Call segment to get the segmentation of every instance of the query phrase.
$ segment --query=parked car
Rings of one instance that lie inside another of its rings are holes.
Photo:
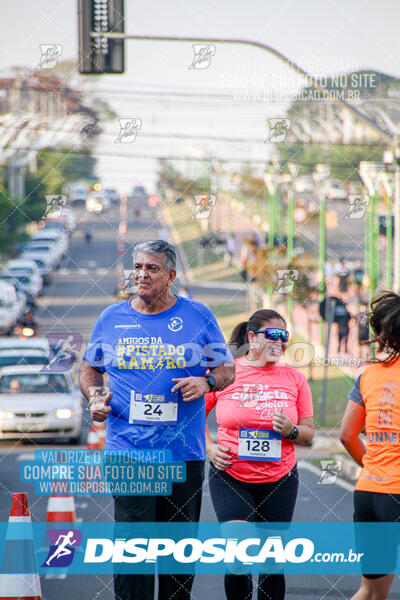
[[[31,241],[27,243],[24,249],[23,255],[26,255],[26,251],[31,251],[44,257],[47,261],[51,267],[51,269],[57,268],[60,264],[62,256],[62,253],[58,247],[53,243],[47,242],[38,241]]]
[[[48,215],[45,222],[48,223],[52,222],[61,224],[66,232],[70,234],[75,230],[76,226],[76,220],[75,215],[73,209],[69,206],[64,206],[62,209],[61,215],[52,217],[51,213]]]
[[[65,256],[69,246],[69,240],[68,236],[65,232],[61,232],[56,230],[47,230],[45,229],[40,231],[34,235],[30,239],[30,243],[39,241],[47,243],[54,244],[59,251],[62,256]]]
[[[42,337],[30,338],[11,337],[6,339],[0,339],[0,368],[13,365],[39,364],[44,365],[49,363],[50,355],[50,348],[48,340]]]
[[[73,386],[72,381],[67,373],[54,373],[42,371],[43,365],[21,365],[0,368],[0,439],[57,439],[68,438],[71,443],[79,443],[81,435],[83,410],[81,393]]]
[[[39,292],[35,293],[31,290],[31,295],[38,295],[42,292],[43,284],[43,279],[41,275],[37,264],[33,260],[20,258],[8,261],[5,266],[5,271],[12,274],[21,275],[28,274],[36,287],[37,287],[38,291]]]
[[[338,180],[331,180],[328,184],[326,191],[327,198],[331,200],[347,200],[347,193],[344,185],[342,181]]]
[[[63,206],[62,209],[61,214],[58,212],[50,212],[46,218],[46,222],[50,222],[53,221],[57,223],[61,223],[64,228],[66,232],[71,233],[75,230],[76,226],[76,222],[75,215],[73,209],[69,206]]]
[[[40,294],[41,288],[38,283],[32,276],[27,273],[21,274],[13,273],[3,270],[0,274],[0,280],[8,283],[18,288],[30,296],[34,298]]]
[[[56,220],[45,220],[41,221],[40,226],[41,230],[45,230],[47,231],[54,230],[66,233],[66,228],[64,224],[60,221]]]
[[[25,258],[34,261],[37,265],[44,282],[46,284],[50,283],[51,274],[53,267],[52,263],[49,257],[43,254],[43,252],[36,252],[33,250],[24,250],[19,258]]]
[[[20,309],[17,298],[16,289],[10,282],[0,280],[0,334],[10,334],[13,330],[17,322],[20,315]]]

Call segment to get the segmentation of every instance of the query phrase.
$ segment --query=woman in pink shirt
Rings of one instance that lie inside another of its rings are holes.
[[[274,310],[264,309],[254,313],[248,322],[238,324],[232,333],[230,344],[238,349],[234,352],[236,373],[235,381],[223,390],[206,394],[206,407],[207,415],[215,405],[218,426],[217,443],[213,441],[207,429],[207,453],[211,461],[209,483],[212,500],[219,521],[288,522],[292,520],[297,495],[298,481],[294,444],[309,445],[314,435],[311,391],[303,374],[294,368],[278,363],[286,349],[289,335],[284,318]],[[285,581],[283,573],[259,576],[258,600],[283,600],[285,595]],[[252,598],[252,583],[250,575],[231,575],[225,575],[225,592],[228,600],[246,600]]]

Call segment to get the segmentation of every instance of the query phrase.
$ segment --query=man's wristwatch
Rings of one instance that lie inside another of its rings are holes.
[[[287,439],[292,441],[296,439],[298,437],[299,433],[299,431],[297,427],[295,425],[292,430],[286,437]]]
[[[214,388],[217,384],[216,380],[214,376],[210,374],[206,374],[205,377],[210,387],[210,391],[213,391]]]

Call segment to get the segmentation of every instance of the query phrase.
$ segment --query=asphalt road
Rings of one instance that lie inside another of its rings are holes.
[[[109,304],[115,301],[114,294],[117,284],[115,268],[116,254],[116,236],[119,215],[116,208],[112,208],[107,214],[98,216],[90,216],[83,211],[77,215],[82,223],[89,224],[94,234],[93,244],[88,248],[80,232],[76,231],[72,237],[71,250],[63,266],[54,276],[41,299],[38,314],[42,335],[52,332],[80,333],[84,344],[88,340],[97,315]],[[352,510],[351,486],[341,483],[322,486],[318,484],[319,473],[309,461],[300,468],[301,481],[294,520],[333,522],[351,520]],[[8,442],[0,444],[1,477],[0,484],[0,515],[2,522],[8,519],[12,491],[26,491],[29,495],[29,503],[33,521],[44,521],[46,517],[47,498],[34,495],[32,484],[21,483],[19,476],[19,462],[26,459],[39,446]],[[60,597],[83,600],[111,600],[113,596],[111,576],[84,576],[56,579],[45,576],[41,577],[43,600],[56,600]],[[332,598],[339,600],[350,597],[358,585],[359,576],[287,576],[287,598],[301,600]],[[81,521],[96,522],[111,521],[113,516],[112,500],[102,497],[77,497],[75,501],[77,517]],[[150,209],[144,207],[140,222],[135,222],[129,202],[128,242],[157,237],[158,226]],[[196,577],[192,595],[193,600],[220,600],[224,598],[223,577],[219,575],[202,575]],[[191,286],[196,299],[212,302],[217,300],[229,299],[229,290]],[[216,521],[206,480],[204,487],[203,504],[201,519],[205,521]],[[391,598],[400,598],[400,585],[397,579]],[[127,252],[125,258],[125,268],[130,268],[131,254]],[[85,418],[85,432],[88,427],[89,419],[86,411]],[[310,448],[308,459],[315,458]],[[211,431],[215,431],[215,420],[211,424]],[[52,447],[43,443],[42,447]]]

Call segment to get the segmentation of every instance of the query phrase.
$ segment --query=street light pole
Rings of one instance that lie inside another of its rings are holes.
[[[376,207],[378,200],[376,186],[378,179],[378,175],[382,168],[382,164],[365,161],[361,161],[359,170],[360,176],[369,194],[369,203],[366,215],[367,223],[365,241],[367,250],[367,261],[366,265],[370,286],[370,293],[372,298],[375,293],[378,281],[379,271],[378,267],[379,263],[379,249],[377,245],[379,233],[379,224],[376,213]]]
[[[267,192],[268,192],[268,203],[269,207],[268,216],[268,248],[272,249],[274,246],[274,241],[276,233],[276,206],[277,182],[274,174],[270,172],[266,172],[264,175],[264,180]]]
[[[320,163],[316,165],[316,172],[312,175],[317,184],[318,195],[320,200],[319,221],[319,231],[320,235],[319,252],[319,268],[320,274],[319,297],[319,301],[322,302],[326,297],[325,269],[326,255],[326,191],[325,180],[329,177],[330,171],[330,166],[326,164]],[[324,345],[324,322],[322,319],[320,329],[320,334],[321,344]]]
[[[288,212],[287,217],[288,221],[287,232],[287,257],[288,267],[291,266],[294,255],[294,245],[295,223],[294,217],[295,203],[295,191],[294,182],[299,172],[299,168],[297,164],[290,162],[289,161],[288,166],[290,173],[288,180]],[[291,328],[293,331],[293,309],[294,301],[293,294],[294,286],[292,292],[288,298],[288,312]]]

